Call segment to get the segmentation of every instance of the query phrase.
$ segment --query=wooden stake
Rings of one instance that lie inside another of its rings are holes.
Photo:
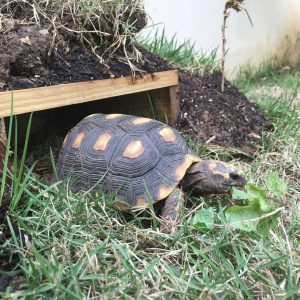
[[[236,12],[245,11],[252,26],[253,28],[253,23],[248,12],[244,7],[244,4],[245,0],[226,0],[226,1],[223,13],[222,37],[222,52],[221,65],[222,79],[221,86],[221,90],[222,94],[224,92],[225,78],[225,66],[226,46],[226,25],[227,19],[229,16],[229,9],[232,9],[236,11]]]
[[[221,65],[222,79],[221,86],[221,90],[222,94],[224,92],[225,76],[225,65],[226,47],[226,34],[225,36],[226,28],[226,22],[229,15],[228,8],[226,4],[223,12],[223,16],[222,35],[222,54]]]

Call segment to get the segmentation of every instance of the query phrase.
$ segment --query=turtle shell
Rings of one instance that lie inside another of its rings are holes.
[[[156,202],[165,198],[171,193],[181,180],[192,163],[200,161],[192,152],[183,138],[178,131],[158,121],[151,119],[119,114],[95,114],[85,118],[68,133],[61,148],[57,165],[57,169],[59,178],[68,182],[75,191],[95,189],[101,189],[107,194],[116,194],[119,202],[131,207],[147,207],[150,201]]]

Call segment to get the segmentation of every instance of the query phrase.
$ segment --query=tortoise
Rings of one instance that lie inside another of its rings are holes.
[[[65,138],[58,157],[57,166],[57,172],[60,180],[69,182],[69,186],[76,192],[102,189],[107,195],[114,193],[116,197],[117,207],[122,210],[130,208],[145,208],[160,201],[164,201],[161,215],[163,219],[161,230],[175,232],[180,224],[179,211],[179,204],[185,200],[182,190],[187,191],[192,190],[199,195],[230,193],[232,186],[243,187],[245,183],[245,179],[239,170],[232,165],[216,160],[203,160],[195,155],[179,132],[171,127],[153,119],[120,114],[105,114],[97,113],[85,118],[72,128]]]

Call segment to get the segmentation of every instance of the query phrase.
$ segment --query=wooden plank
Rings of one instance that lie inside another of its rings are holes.
[[[136,93],[140,92],[153,90],[176,85],[178,84],[178,74],[177,70],[170,70],[172,71],[159,72],[151,74],[147,74],[140,78],[137,78],[133,81],[131,76],[124,77],[115,79],[97,80],[75,83],[64,84],[51,86],[3,92],[0,92],[0,116],[3,117],[11,115],[11,100],[13,94],[14,114],[21,114],[29,112],[42,110],[97,100]]]
[[[163,88],[142,92],[103,99],[100,101],[93,101],[86,103],[68,106],[56,109],[62,112],[57,117],[53,117],[53,119],[64,119],[69,118],[74,119],[78,122],[87,115],[99,112],[104,113],[116,113],[136,115],[137,116],[153,118],[169,124],[174,124],[178,116],[178,112],[172,110],[172,106],[176,107],[180,105],[172,102],[173,101],[178,101],[177,97],[171,101],[170,93],[170,89],[175,91],[177,87],[166,87]],[[49,109],[49,114],[52,112]],[[36,112],[35,116],[37,116]]]
[[[180,110],[180,103],[178,93],[178,86],[171,86],[169,89],[170,112],[170,116],[169,117],[171,125],[174,125],[177,121],[179,116]]]

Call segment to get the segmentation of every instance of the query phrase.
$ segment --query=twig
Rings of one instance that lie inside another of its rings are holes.
[[[187,116],[185,116],[185,118],[188,122],[190,126],[191,126],[195,133],[196,131],[197,133],[197,130],[193,125]]]
[[[222,225],[216,224],[213,226],[220,227],[226,227],[236,225],[242,224],[246,224],[262,220],[269,217],[274,215],[280,212],[285,210],[285,207],[280,207],[275,210],[269,213],[262,215],[262,216],[251,219],[238,222],[223,224]]]
[[[236,11],[236,12],[245,11],[247,15],[252,27],[253,27],[253,23],[249,14],[246,8],[244,8],[244,1],[246,0],[226,0],[226,1],[223,13],[222,35],[222,52],[221,65],[222,79],[221,86],[221,90],[222,94],[224,92],[225,78],[225,66],[226,46],[226,23],[229,16],[229,9],[232,9]]]
[[[225,7],[223,13],[223,17],[222,34],[222,54],[221,65],[222,75],[221,90],[222,94],[224,92],[225,76],[225,62],[226,48],[225,50],[226,44],[226,37],[225,33],[226,29],[226,22],[229,15],[227,6],[225,4]]]
[[[291,246],[289,240],[288,236],[283,224],[282,225],[282,221],[280,221],[279,224],[282,229],[283,232],[286,240],[287,249],[289,253],[289,255],[291,259],[292,262],[293,260],[293,255]]]

